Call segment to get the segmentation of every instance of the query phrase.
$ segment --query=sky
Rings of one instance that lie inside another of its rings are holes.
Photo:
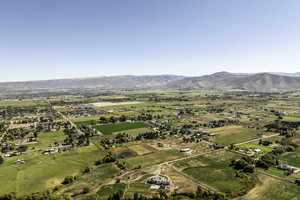
[[[172,74],[196,76],[222,71],[237,72],[300,72],[300,0],[164,0],[8,0],[0,0],[0,81],[16,81],[118,75]]]

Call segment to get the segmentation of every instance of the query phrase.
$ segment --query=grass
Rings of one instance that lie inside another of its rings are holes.
[[[152,151],[151,151],[147,148],[145,148],[145,146],[141,144],[137,145],[131,145],[129,148],[134,151],[139,155],[144,155],[150,153],[152,153]]]
[[[216,139],[215,137],[215,142],[219,144],[220,145],[224,145],[224,146],[232,144],[235,144],[247,141],[258,138],[257,134],[263,132],[253,129],[249,128],[245,128],[241,126],[225,126],[225,127],[210,129],[209,130],[209,131],[217,134]]]
[[[274,149],[272,147],[268,146],[264,146],[257,144],[253,144],[249,143],[247,144],[243,144],[238,146],[239,148],[244,149],[259,149],[266,153],[269,152],[270,152]]]
[[[144,128],[149,126],[145,123],[141,122],[136,122],[132,123],[128,122],[124,122],[122,123],[110,124],[100,125],[96,125],[92,127],[94,128],[101,132],[105,135],[111,135],[115,132],[125,131],[133,129]]]
[[[286,161],[288,164],[296,167],[300,168],[300,148],[299,146],[295,152],[289,152],[284,154],[280,156],[280,160]]]
[[[116,183],[118,184],[111,185],[107,185],[103,186],[98,190],[97,194],[100,198],[105,199],[106,199],[113,195],[114,194],[118,193],[123,194],[125,190],[126,186],[127,185],[120,183]]]
[[[100,122],[96,120],[86,120],[84,121],[75,121],[74,123],[78,126],[85,125],[86,126],[91,125],[95,125]]]
[[[48,147],[49,145],[53,145],[56,142],[63,142],[63,141],[66,137],[63,131],[57,131],[55,132],[48,132],[40,133],[38,136],[38,144],[33,146],[40,148],[38,149],[40,149]]]
[[[150,128],[137,128],[136,129],[132,129],[116,132],[112,133],[115,135],[121,133],[125,133],[130,135],[137,136],[139,134],[150,132],[153,130]]]
[[[45,156],[38,153],[32,153],[22,156],[26,161],[26,164],[15,164],[14,161],[18,158],[10,158],[6,160],[4,164],[0,166],[0,196],[6,193],[15,192],[19,195],[23,195],[32,193],[40,191],[45,191],[47,188],[59,185],[66,176],[75,175],[79,173],[86,167],[102,157],[102,153],[98,151],[94,145],[87,147],[82,147],[82,148],[65,153]]]
[[[176,150],[167,150],[163,151],[160,151],[149,154],[144,155],[135,157],[130,157],[132,158],[125,159],[125,161],[128,167],[131,169],[135,167],[139,166],[143,167],[161,163],[167,161],[176,159],[186,156],[183,154]]]
[[[236,172],[233,168],[229,166],[231,159],[238,157],[237,155],[229,152],[221,152],[214,154],[209,155],[201,156],[184,161],[181,161],[175,164],[176,167],[184,168],[183,172],[199,182],[231,196],[234,196],[238,194],[242,191],[246,189],[246,185],[242,179],[235,176]]]
[[[300,193],[299,186],[286,182],[278,180],[268,176],[260,175],[259,180],[260,178],[260,180],[254,189],[252,190],[246,195],[237,199],[238,200],[300,200]]]

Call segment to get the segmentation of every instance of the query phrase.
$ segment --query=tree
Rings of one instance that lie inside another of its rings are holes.
[[[4,162],[4,160],[2,156],[0,156],[0,164],[3,164]]]
[[[17,150],[19,152],[25,152],[28,148],[28,146],[24,145],[22,145],[18,147]]]

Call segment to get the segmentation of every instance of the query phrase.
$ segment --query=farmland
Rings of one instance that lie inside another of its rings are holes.
[[[92,127],[102,132],[105,135],[110,135],[116,132],[120,132],[135,129],[144,128],[148,126],[147,124],[138,122],[139,123],[129,123],[125,122],[127,123],[110,124],[104,125],[96,125]]]
[[[192,199],[191,196],[204,192],[222,198],[239,200],[254,199],[288,199],[297,199],[299,192],[296,182],[300,178],[299,169],[299,125],[296,119],[299,115],[298,109],[294,109],[298,98],[286,102],[281,100],[282,95],[275,95],[271,98],[263,96],[250,97],[245,94],[226,94],[219,91],[195,91],[191,92],[146,93],[136,92],[129,92],[111,96],[83,97],[43,100],[5,100],[0,103],[1,115],[0,137],[1,141],[0,188],[0,196],[15,193],[18,198],[35,193],[57,196],[67,196],[77,199],[107,199],[116,195],[126,199],[139,195],[149,198],[163,194],[178,199]],[[83,106],[102,101],[101,106]],[[163,184],[157,181],[158,176],[163,180]],[[268,194],[267,190],[274,190],[274,194]],[[108,105],[107,100],[114,103]]]

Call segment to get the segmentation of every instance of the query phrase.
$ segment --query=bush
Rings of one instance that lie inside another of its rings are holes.
[[[73,180],[76,180],[76,177],[70,176],[66,176],[68,177],[65,177],[64,181],[61,183],[65,185],[70,184],[75,181]]]
[[[91,190],[87,187],[84,187],[82,193],[85,194],[89,193],[90,191]]]

